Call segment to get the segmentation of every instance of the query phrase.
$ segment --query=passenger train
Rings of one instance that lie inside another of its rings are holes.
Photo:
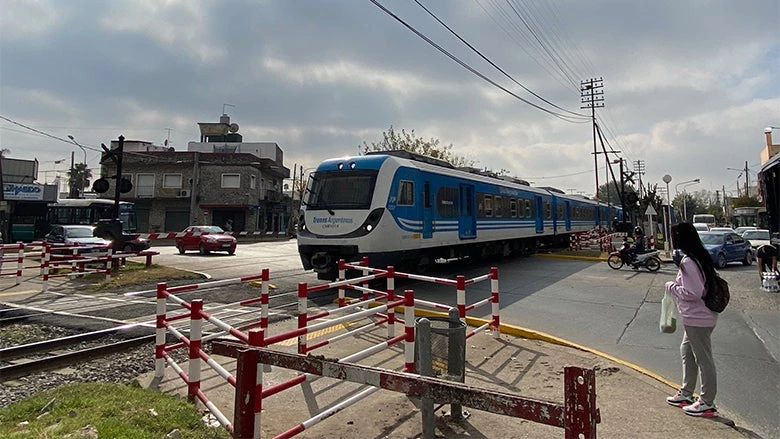
[[[597,226],[608,227],[614,217],[623,217],[620,208],[576,195],[566,194],[551,188],[532,187],[522,180],[481,172],[472,168],[456,168],[444,161],[406,151],[382,151],[359,156],[331,159],[320,164],[309,178],[299,217],[297,242],[303,268],[317,271],[319,279],[335,280],[338,260],[356,261],[367,255],[371,266],[384,268],[389,265],[419,273],[437,260],[494,255],[506,255],[514,252],[531,253],[541,246],[567,243],[571,233],[590,230]]]

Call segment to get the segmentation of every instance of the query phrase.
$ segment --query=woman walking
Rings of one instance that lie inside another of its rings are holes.
[[[672,227],[673,240],[675,247],[681,250],[685,255],[681,261],[676,279],[665,284],[666,289],[675,297],[678,311],[684,326],[684,332],[680,350],[683,368],[682,386],[676,395],[666,398],[669,404],[683,408],[685,413],[692,416],[713,417],[718,413],[714,403],[717,391],[717,376],[711,346],[711,335],[717,321],[717,314],[706,307],[703,298],[707,290],[706,286],[714,282],[715,269],[709,253],[704,247],[696,230],[691,223],[681,223]],[[693,397],[699,373],[701,377],[701,391],[698,400],[694,401]]]

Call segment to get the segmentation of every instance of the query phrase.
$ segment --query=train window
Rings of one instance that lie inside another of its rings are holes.
[[[430,183],[425,181],[424,186],[424,190],[423,194],[424,200],[424,207],[426,208],[430,208],[431,206],[430,193]]]
[[[556,217],[559,219],[564,219],[565,215],[565,205],[561,203],[556,206]]]
[[[518,216],[517,213],[518,213],[517,208],[517,200],[513,199],[511,199],[510,202],[510,217],[514,217],[513,218]]]
[[[493,197],[490,195],[485,195],[484,198],[484,216],[487,217],[492,217],[493,215]]]
[[[458,188],[442,187],[438,190],[436,198],[438,212],[441,217],[458,217]]]
[[[531,200],[525,198],[524,203],[525,217],[527,218],[531,218],[533,217],[533,213],[532,209]]]
[[[551,219],[552,217],[552,213],[551,202],[546,200],[543,204],[544,212],[544,218],[547,219]]]
[[[411,181],[404,181],[400,181],[398,196],[397,205],[404,205],[409,206],[414,205],[414,183]]]
[[[361,171],[345,173],[317,173],[310,181],[311,186],[307,202],[307,208],[311,210],[346,209],[366,209],[370,207],[377,173],[376,171]]]
[[[494,200],[494,216],[497,217],[502,217],[504,213],[503,210],[503,198],[499,196],[496,196]]]

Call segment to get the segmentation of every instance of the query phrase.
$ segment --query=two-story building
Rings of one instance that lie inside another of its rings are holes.
[[[138,230],[142,232],[165,232],[180,231],[192,224],[211,224],[223,227],[230,221],[233,232],[285,232],[289,215],[289,203],[283,203],[282,182],[290,173],[283,163],[283,152],[275,142],[244,142],[236,124],[231,124],[228,115],[223,115],[218,123],[199,123],[201,134],[200,142],[189,142],[187,151],[176,151],[171,148],[151,146],[139,141],[125,141],[123,146],[122,175],[132,183],[132,190],[119,196],[121,200],[134,202],[138,213]],[[101,170],[102,176],[109,179],[111,186],[102,197],[113,198],[116,166],[113,160],[104,157]],[[118,141],[111,141],[111,149],[118,148]]]

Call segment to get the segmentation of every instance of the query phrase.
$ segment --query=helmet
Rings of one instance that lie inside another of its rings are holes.
[[[634,229],[634,233],[637,234],[643,234],[643,231],[641,227],[640,226],[636,226]]]

